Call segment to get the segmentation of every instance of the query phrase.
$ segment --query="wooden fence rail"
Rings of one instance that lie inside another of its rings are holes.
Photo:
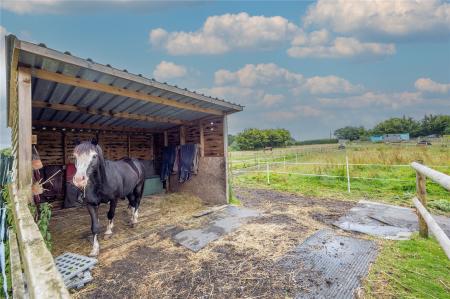
[[[447,190],[450,191],[450,176],[435,170],[416,162],[411,163],[411,167],[416,170],[416,189],[417,197],[413,197],[413,202],[417,210],[419,221],[419,232],[422,237],[428,237],[430,231],[432,232],[445,252],[448,258],[450,259],[450,240],[443,230],[439,226],[427,210],[426,187],[426,179],[428,178],[440,185]]]

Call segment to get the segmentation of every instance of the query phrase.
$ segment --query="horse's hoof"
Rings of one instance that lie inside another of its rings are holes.
[[[104,235],[104,239],[107,240],[111,238],[112,237],[112,233],[108,234],[105,233]]]
[[[98,251],[94,252],[95,251],[91,251],[89,254],[90,257],[97,257],[98,255]]]

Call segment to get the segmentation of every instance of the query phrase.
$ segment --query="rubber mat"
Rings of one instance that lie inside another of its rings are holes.
[[[360,201],[356,206],[351,209],[348,213],[337,220],[334,224],[338,227],[345,230],[354,231],[394,240],[402,240],[409,239],[412,233],[418,230],[418,219],[414,210],[409,208],[402,207],[378,203],[366,201]],[[442,216],[433,216],[436,221],[447,234],[450,235],[450,218]]]
[[[291,275],[293,281],[297,284],[296,289],[301,290],[296,293],[296,298],[353,298],[355,290],[361,285],[361,280],[367,275],[370,263],[375,260],[377,253],[377,249],[376,244],[372,241],[337,235],[331,230],[325,229],[317,232],[308,238],[305,242],[298,246],[291,252],[280,260],[277,264]]]
[[[259,216],[260,213],[254,210],[246,208],[234,206],[227,206],[227,207],[219,211],[213,213],[209,215],[209,220],[205,226],[200,228],[187,230],[180,232],[173,237],[176,242],[195,252],[199,251],[211,242],[218,239],[222,236],[231,232],[246,222],[251,218]]]

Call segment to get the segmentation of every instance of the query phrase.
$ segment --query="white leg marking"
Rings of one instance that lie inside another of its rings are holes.
[[[112,233],[112,229],[114,225],[113,222],[113,220],[109,220],[109,222],[107,226],[107,231],[106,229],[105,235],[111,235]]]
[[[132,224],[136,224],[138,221],[138,209],[136,209],[133,214],[132,219]]]
[[[89,256],[95,257],[96,256],[99,254],[99,243],[97,239],[97,234],[94,235],[92,251],[90,252]]]

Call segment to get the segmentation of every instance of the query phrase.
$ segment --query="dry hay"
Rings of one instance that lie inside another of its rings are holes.
[[[298,290],[303,288],[301,281],[293,281],[299,275],[293,272],[289,273],[279,267],[277,261],[315,231],[328,225],[327,221],[344,213],[353,203],[343,202],[339,203],[322,200],[318,201],[272,191],[262,190],[242,189],[236,191],[236,195],[240,198],[244,205],[261,211],[263,215],[195,253],[172,242],[170,236],[182,228],[198,226],[206,217],[194,218],[178,213],[179,209],[174,207],[181,202],[174,197],[154,204],[163,216],[169,219],[164,224],[177,224],[173,226],[160,225],[161,231],[101,254],[99,266],[93,271],[94,282],[84,289],[74,294],[74,298],[235,298],[292,298]],[[190,204],[181,208],[188,214],[193,215]],[[314,280],[316,273],[308,273],[308,279]],[[303,270],[301,264],[295,272]],[[175,205],[170,204],[170,200],[175,201]],[[329,215],[324,218],[317,215]]]

